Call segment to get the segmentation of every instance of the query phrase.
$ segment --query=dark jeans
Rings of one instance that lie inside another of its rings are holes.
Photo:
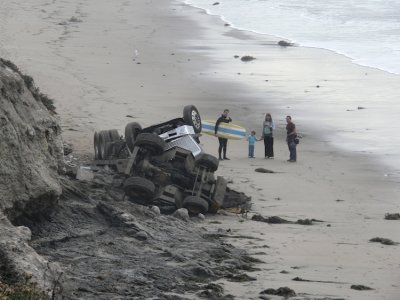
[[[294,142],[295,141],[290,141],[289,143],[288,141],[288,146],[290,154],[290,160],[296,161],[297,160],[296,145]]]
[[[274,153],[273,148],[274,138],[271,136],[264,136],[265,153],[265,157],[274,157]]]
[[[219,148],[218,150],[219,158],[222,158],[221,153],[223,153],[223,157],[226,158],[227,144],[227,142],[228,140],[224,138],[218,138],[219,142]]]
[[[255,145],[249,145],[249,149],[248,156],[250,157],[254,157],[254,153]]]

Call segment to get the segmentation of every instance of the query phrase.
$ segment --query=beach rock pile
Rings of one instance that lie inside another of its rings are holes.
[[[54,114],[51,100],[40,92],[35,86],[31,77],[22,74],[16,66],[8,61],[0,59],[0,138],[1,142],[0,153],[0,275],[0,281],[16,282],[28,277],[39,286],[44,289],[49,289],[52,284],[52,276],[53,272],[45,259],[41,257],[29,246],[30,234],[29,228],[21,226],[16,227],[12,225],[23,225],[27,219],[32,220],[40,219],[41,215],[53,208],[61,192],[61,187],[58,177],[58,172],[62,164],[63,152],[60,127]]]

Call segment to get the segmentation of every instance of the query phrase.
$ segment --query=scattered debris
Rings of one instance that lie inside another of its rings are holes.
[[[185,208],[179,208],[181,209],[177,209],[173,214],[174,217],[182,220],[187,221],[190,219],[188,210]]]
[[[246,62],[247,62],[257,59],[251,56],[246,55],[248,56],[243,56],[241,57],[241,61]]]
[[[64,156],[67,156],[73,152],[73,145],[70,143],[68,143],[64,141],[63,144],[63,150]]]
[[[79,167],[77,171],[76,178],[77,180],[90,182],[93,181],[94,177],[94,175],[90,167],[86,167],[82,166],[80,167]]]
[[[309,225],[313,225],[313,222],[325,222],[320,220],[314,219],[300,219],[295,222],[287,220],[277,216],[265,217],[259,214],[256,214],[252,216],[251,220],[256,221],[265,222],[271,224],[292,224]]]
[[[375,290],[372,288],[367,286],[361,285],[351,285],[350,289],[351,288],[352,289],[361,291],[366,290]]]
[[[385,219],[388,220],[400,220],[400,213],[386,213],[385,215]]]
[[[286,220],[277,216],[273,216],[269,217],[266,218],[258,214],[256,214],[252,216],[251,220],[256,221],[265,222],[271,224],[288,224],[293,223],[293,222]]]
[[[305,279],[298,277],[296,277],[292,279],[293,281],[308,282],[312,282],[325,283],[342,284],[346,284],[346,282],[327,281],[319,280],[311,280]]]
[[[263,168],[257,168],[256,167],[255,172],[264,173],[275,173],[274,171]]]
[[[224,293],[224,289],[221,285],[213,283],[210,283],[203,288],[205,289],[197,294],[200,297],[210,299],[220,299],[223,297]]]
[[[300,219],[295,223],[302,225],[313,225],[313,222],[319,222],[323,223],[324,221],[316,219]]]
[[[72,17],[67,21],[74,23],[82,22],[82,20],[74,16]]]
[[[281,296],[287,298],[291,297],[295,297],[296,295],[295,291],[291,289],[288,287],[281,287],[277,289],[270,288],[260,292],[260,294],[264,294]]]
[[[384,245],[397,245],[398,243],[386,238],[376,237],[371,239],[368,241],[373,242],[378,242]]]
[[[306,219],[302,220],[304,219],[299,219],[297,222],[298,224],[303,225],[313,225],[312,220],[310,219]]]
[[[252,203],[251,202],[251,197],[250,197],[245,194],[241,192],[238,192],[228,187],[226,189],[225,195],[221,209],[234,208],[239,208],[239,212],[237,213],[244,213],[250,211]]]
[[[278,45],[283,47],[294,46],[294,44],[283,40],[282,40],[278,42]]]
[[[160,215],[161,213],[160,208],[157,206],[154,205],[149,208],[154,212],[155,212],[156,215]]]
[[[240,274],[230,274],[225,277],[230,281],[235,282],[242,282],[255,281],[258,279],[254,277],[252,277],[244,273]]]

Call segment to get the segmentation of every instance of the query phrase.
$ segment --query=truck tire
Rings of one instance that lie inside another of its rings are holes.
[[[142,129],[142,128],[139,123],[135,122],[130,122],[132,123],[128,123],[125,128],[125,140],[130,151],[132,152],[134,147],[134,144],[136,140],[137,135],[139,134]]]
[[[200,213],[205,214],[208,210],[209,206],[206,200],[203,199],[196,196],[187,196],[184,200],[182,206],[187,209],[188,209],[189,212],[193,214],[198,214]]]
[[[108,159],[106,155],[106,147],[108,142],[110,142],[110,136],[108,132],[109,131],[100,131],[99,134],[99,141],[98,145],[101,160],[102,159]]]
[[[111,142],[118,141],[120,138],[120,136],[117,129],[110,129],[112,130],[108,130],[109,136],[110,136],[110,140]]]
[[[212,172],[215,172],[218,168],[219,164],[219,160],[215,157],[209,154],[203,153],[196,158],[196,166],[205,168]]]
[[[166,145],[165,141],[157,135],[156,134],[148,133],[140,133],[136,138],[134,145],[145,149],[151,153],[153,155],[159,155],[163,153]]]
[[[124,191],[126,195],[130,197],[143,203],[149,200],[154,196],[155,190],[155,185],[149,180],[145,178],[136,176],[134,176],[126,179],[124,183]]]
[[[196,133],[200,133],[202,128],[201,118],[199,113],[197,109],[194,105],[187,105],[189,106],[185,106],[183,110],[183,118],[186,124],[187,124],[193,127],[195,132]]]
[[[94,134],[94,143],[93,141],[94,149],[94,156],[95,160],[101,159],[99,149],[99,135],[96,131]]]
[[[114,155],[114,143],[112,142],[107,142],[105,148],[105,159],[111,159]]]

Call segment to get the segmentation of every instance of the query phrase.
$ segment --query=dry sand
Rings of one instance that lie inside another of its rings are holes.
[[[326,133],[329,128],[318,121],[333,119],[347,108],[362,106],[361,100],[372,95],[384,95],[388,106],[399,98],[399,78],[383,72],[354,65],[347,58],[323,50],[298,47],[285,49],[275,46],[277,39],[234,30],[217,18],[175,1],[50,1],[38,0],[33,4],[18,0],[13,2],[1,1],[0,18],[0,56],[11,60],[32,76],[43,92],[55,98],[66,140],[73,143],[78,152],[90,152],[93,131],[116,128],[121,132],[127,122],[136,121],[145,126],[179,116],[184,105],[195,104],[204,118],[216,118],[224,107],[230,108],[234,122],[259,131],[265,112],[272,112],[278,126],[274,160],[263,160],[262,142],[256,144],[256,159],[247,159],[247,144],[243,141],[229,141],[229,160],[221,162],[219,173],[232,179],[232,186],[253,197],[253,210],[246,219],[235,215],[209,217],[209,221],[218,221],[222,224],[209,224],[258,239],[233,239],[228,242],[247,249],[265,262],[259,271],[249,274],[258,278],[255,282],[236,284],[224,282],[227,292],[241,299],[256,299],[262,289],[289,286],[301,295],[350,299],[400,299],[400,263],[399,246],[386,246],[368,241],[377,236],[400,242],[400,221],[384,221],[385,212],[400,212],[398,179],[383,175],[390,170],[363,151],[347,152],[332,146]],[[305,137],[298,148],[298,163],[287,163],[288,151],[284,141],[284,117],[291,113],[300,131]],[[275,215],[291,220],[313,218],[325,221],[311,226],[288,224],[271,225],[249,220],[254,212],[267,216]],[[206,151],[216,154],[217,142],[215,138],[204,136],[202,142]],[[245,65],[233,55],[252,55],[258,59]],[[351,284],[361,284],[372,287],[373,291],[358,291],[350,289]],[[294,276],[310,280],[331,281],[336,283],[294,282]],[[318,100],[333,104],[326,111],[318,111]],[[255,173],[257,166],[278,172],[274,174]],[[337,99],[350,99],[338,108]]]

